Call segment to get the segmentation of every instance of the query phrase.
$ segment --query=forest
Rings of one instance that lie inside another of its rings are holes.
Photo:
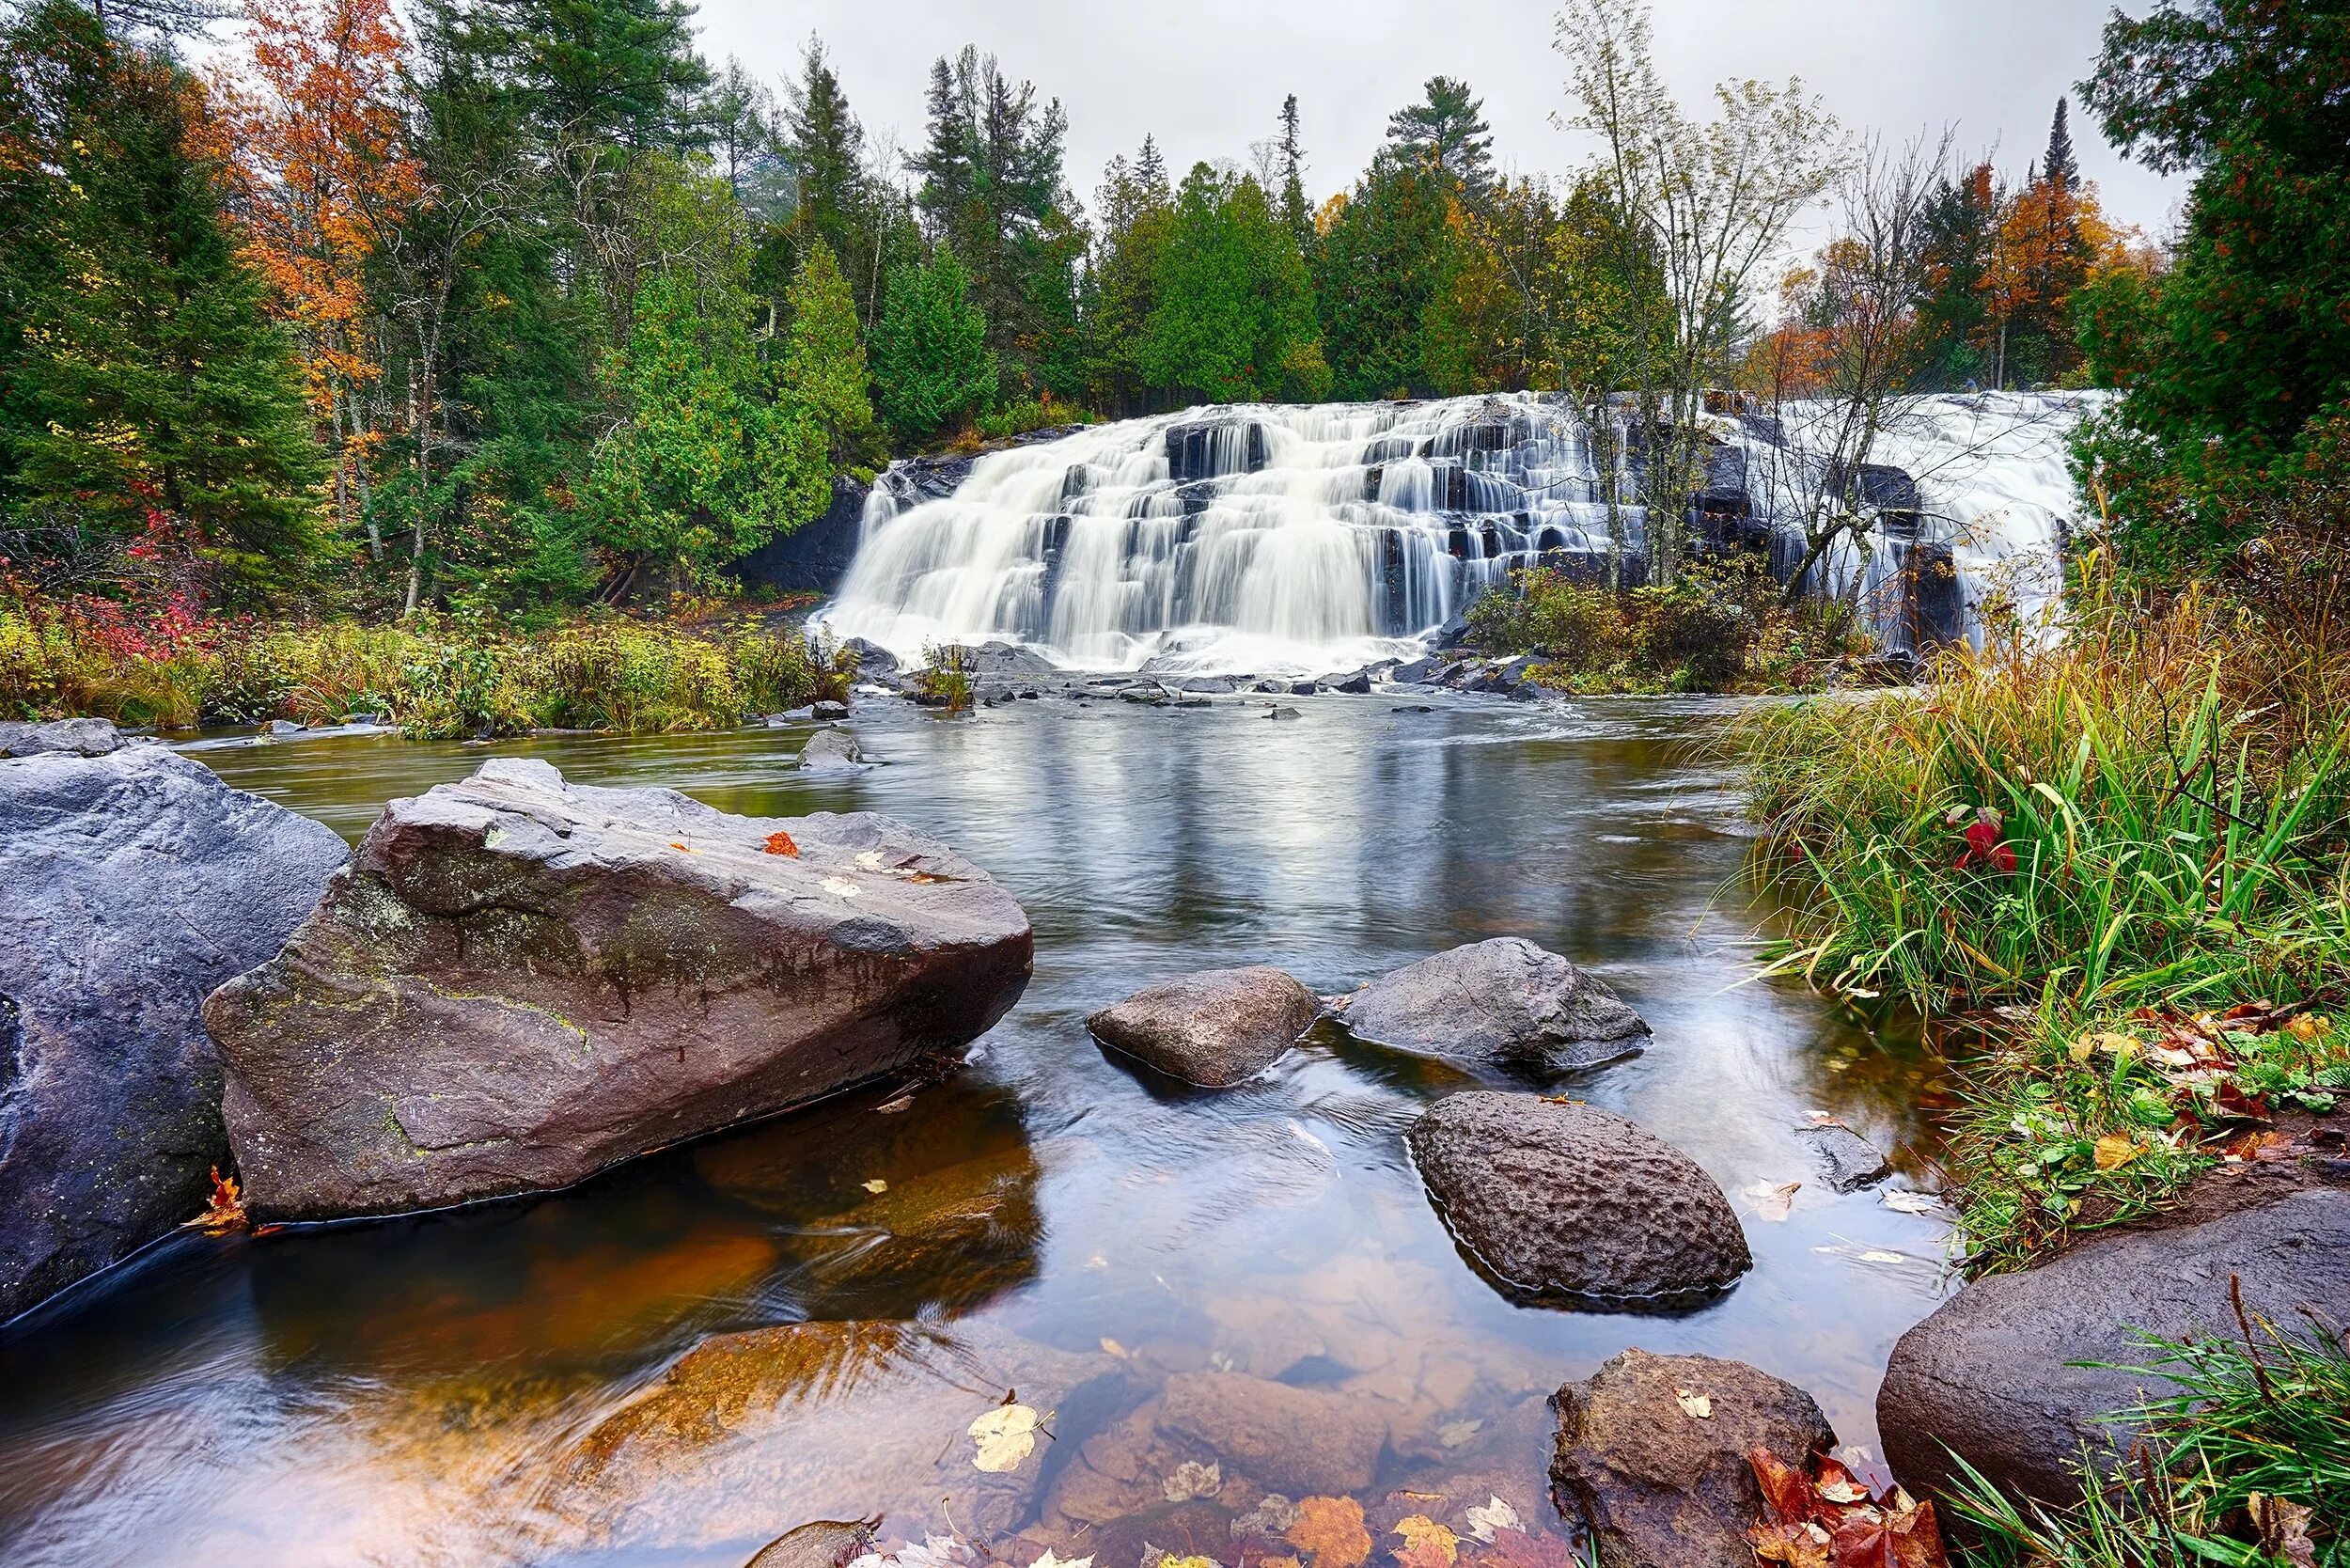
[[[1263,138],[1181,172],[1147,139],[1079,196],[1060,103],[998,56],[966,45],[931,66],[922,144],[904,151],[867,135],[818,39],[782,83],[702,57],[681,0],[295,0],[227,24],[199,0],[41,0],[8,21],[0,133],[0,573],[18,606],[345,613],[378,619],[434,610],[525,617],[725,590],[725,566],[824,510],[836,475],[868,476],[892,455],[1205,401],[1369,400],[1536,388],[1592,401],[1626,387],[1679,387],[1682,429],[1702,386],[1819,387],[1860,319],[1902,322],[1901,391],[2110,382],[2130,315],[2154,296],[2155,248],[2102,219],[2059,102],[2045,149],[2017,172],[1940,148],[1910,190],[1897,277],[1849,239],[1779,276],[1762,259],[1853,158],[1849,139],[1800,86],[1756,90],[1701,135],[1656,89],[1632,8],[1592,1],[1561,15],[1559,47],[1579,71],[1645,72],[1646,102],[1583,92],[1566,118],[1604,134],[1615,154],[1561,180],[1507,170],[1469,83],[1434,76],[1368,166],[1335,192],[1313,182],[1308,107],[1266,104]],[[1706,212],[1673,213],[1673,170],[1624,155],[1658,126],[1690,166],[1728,152],[1774,166],[1761,209],[1730,215],[1752,247],[1737,258],[1686,255]],[[206,23],[234,41],[198,71],[182,55]]]

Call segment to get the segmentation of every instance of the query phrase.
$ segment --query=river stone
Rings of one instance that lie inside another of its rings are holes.
[[[2154,1355],[2133,1336],[2139,1331],[2172,1339],[2240,1333],[2230,1298],[2231,1279],[2240,1280],[2245,1311],[2306,1339],[2308,1308],[2337,1325],[2350,1323],[2350,1190],[2313,1187],[2255,1209],[2191,1224],[2114,1231],[2085,1240],[2035,1269],[1975,1279],[1904,1336],[1894,1349],[1877,1399],[1877,1416],[1888,1461],[1912,1491],[1946,1487],[1956,1476],[1946,1445],[2004,1492],[2061,1503],[2079,1497],[2074,1465],[2084,1444],[2102,1453],[2128,1443],[2128,1427],[2108,1426],[2098,1418],[2175,1391],[2161,1379],[2079,1363],[2142,1367]]]
[[[744,1568],[847,1568],[847,1564],[872,1549],[874,1541],[870,1521],[842,1521],[822,1520],[804,1525],[785,1533],[759,1551]]]
[[[1388,1431],[1386,1419],[1371,1402],[1358,1396],[1322,1391],[1234,1372],[1202,1372],[1170,1375],[1162,1390],[1158,1424],[1160,1431],[1200,1444],[1229,1467],[1270,1489],[1293,1497],[1357,1492],[1370,1485]]]
[[[110,754],[133,742],[133,738],[122,737],[111,722],[97,718],[81,718],[49,722],[0,722],[0,760],[57,753],[94,757]]]
[[[1811,1452],[1834,1448],[1837,1436],[1815,1401],[1807,1392],[1743,1363],[1700,1356],[1659,1356],[1633,1348],[1606,1362],[1590,1379],[1562,1387],[1554,1400],[1559,1417],[1550,1476],[1560,1512],[1585,1521],[1603,1568],[1753,1568],[1756,1560],[1744,1532],[1763,1515],[1763,1500],[1747,1456],[1758,1446],[1798,1466]],[[1710,1402],[1710,1415],[1697,1418],[1682,1403],[1682,1392]]]
[[[220,1116],[221,1067],[197,1014],[206,992],[271,957],[314,904],[348,849],[333,831],[255,795],[230,789],[198,761],[152,745],[85,757],[64,749],[0,763],[0,1319],[7,1319],[141,1247],[204,1208],[210,1167],[228,1164]]]
[[[1261,965],[1183,974],[1150,986],[1088,1018],[1088,1027],[1099,1040],[1167,1074],[1200,1087],[1224,1088],[1252,1077],[1284,1054],[1319,1015],[1321,1002],[1311,991],[1278,968]]]
[[[1471,1091],[1446,1097],[1422,1115],[1408,1134],[1409,1146],[1431,1198],[1457,1242],[1512,1294],[1537,1300],[1562,1297],[1598,1304],[1699,1299],[1727,1289],[1753,1262],[1738,1220],[1716,1183],[1687,1156],[1622,1118],[1586,1105],[1550,1101],[1531,1094]]]
[[[762,819],[730,816],[669,790],[572,787],[544,761],[497,759],[466,780],[390,804],[281,956],[215,992],[204,1017],[229,1067],[224,1108],[253,1213],[286,1219],[386,1214],[568,1184],[630,1156],[959,1051],[1008,1011],[1031,972],[1030,925],[1010,895],[939,841],[874,813]]]
[[[864,760],[861,749],[854,736],[844,729],[828,728],[818,731],[809,738],[798,755],[798,766],[805,770],[838,771],[856,768]]]
[[[1340,1020],[1357,1039],[1424,1055],[1474,1063],[1513,1062],[1569,1072],[1638,1053],[1651,1032],[1648,1025],[1607,986],[1561,957],[1521,938],[1497,938],[1445,951],[1402,968],[1356,991],[1338,1005]]]
[[[1803,1135],[1819,1159],[1826,1184],[1837,1193],[1849,1193],[1870,1185],[1890,1174],[1890,1167],[1883,1153],[1852,1130],[1839,1123],[1803,1128]]]

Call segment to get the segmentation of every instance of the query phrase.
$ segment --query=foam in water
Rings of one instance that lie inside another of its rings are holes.
[[[1318,674],[1419,653],[1433,632],[1509,571],[1555,552],[1604,561],[1614,537],[1635,557],[1644,549],[1645,518],[1629,474],[1598,472],[1591,430],[1574,408],[1536,394],[1405,403],[1215,407],[1096,427],[1057,441],[984,455],[951,496],[916,502],[885,477],[865,508],[860,551],[823,624],[916,661],[932,646],[1001,640],[1026,644],[1071,668]],[[2078,413],[2073,405],[2013,397],[1926,400],[1881,443],[1874,461],[1914,468],[1937,517],[1954,521],[1961,572],[1981,574],[2009,557],[2049,558],[2071,492],[2061,445]],[[1741,431],[1757,513],[1767,523],[1789,509],[1809,428],[1800,415],[1780,421],[1782,447]],[[1895,570],[1901,551],[1843,548],[1829,564],[1838,587]]]

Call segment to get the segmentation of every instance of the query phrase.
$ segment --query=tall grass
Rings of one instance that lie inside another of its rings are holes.
[[[1755,712],[1735,735],[1768,825],[1770,872],[1794,907],[1795,934],[1776,965],[1855,996],[1900,994],[1930,1009],[2025,1000],[2076,1007],[2310,996],[2343,980],[2350,939],[2342,844],[2350,804],[2350,715],[2247,703],[2245,693],[2275,661],[2243,619],[2198,590],[2152,605],[2120,590],[2091,563],[2079,575],[2068,635],[2051,643],[2011,632],[1982,652],[1946,655],[1933,685],[1864,702],[1816,700]]]

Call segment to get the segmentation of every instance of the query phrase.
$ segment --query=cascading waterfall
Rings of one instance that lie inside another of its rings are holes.
[[[863,515],[860,550],[834,604],[820,618],[836,636],[864,638],[915,661],[934,646],[1002,640],[1024,644],[1072,668],[1317,674],[1417,655],[1438,627],[1512,569],[1548,559],[1603,572],[1615,537],[1637,570],[1647,532],[1632,473],[1599,473],[1596,454],[1626,444],[1600,442],[1575,408],[1538,394],[1405,403],[1214,407],[1095,427],[1058,440],[981,456],[949,496],[922,499],[900,466],[874,487]],[[1864,592],[1910,562],[1922,539],[1954,562],[1962,599],[1997,571],[2016,573],[2019,603],[2040,592],[2072,494],[2062,454],[2080,400],[1996,395],[1922,400],[1872,452],[1872,462],[1909,469],[1921,501],[1878,519],[1866,549],[1845,544],[1829,559],[1826,585]],[[1720,452],[1742,455],[1747,509],[1778,534],[1774,555],[1792,567],[1787,535],[1811,431],[1799,411],[1775,421],[1722,419]],[[1914,608],[1887,610],[1867,596],[1880,627],[1897,646],[1913,642]]]

